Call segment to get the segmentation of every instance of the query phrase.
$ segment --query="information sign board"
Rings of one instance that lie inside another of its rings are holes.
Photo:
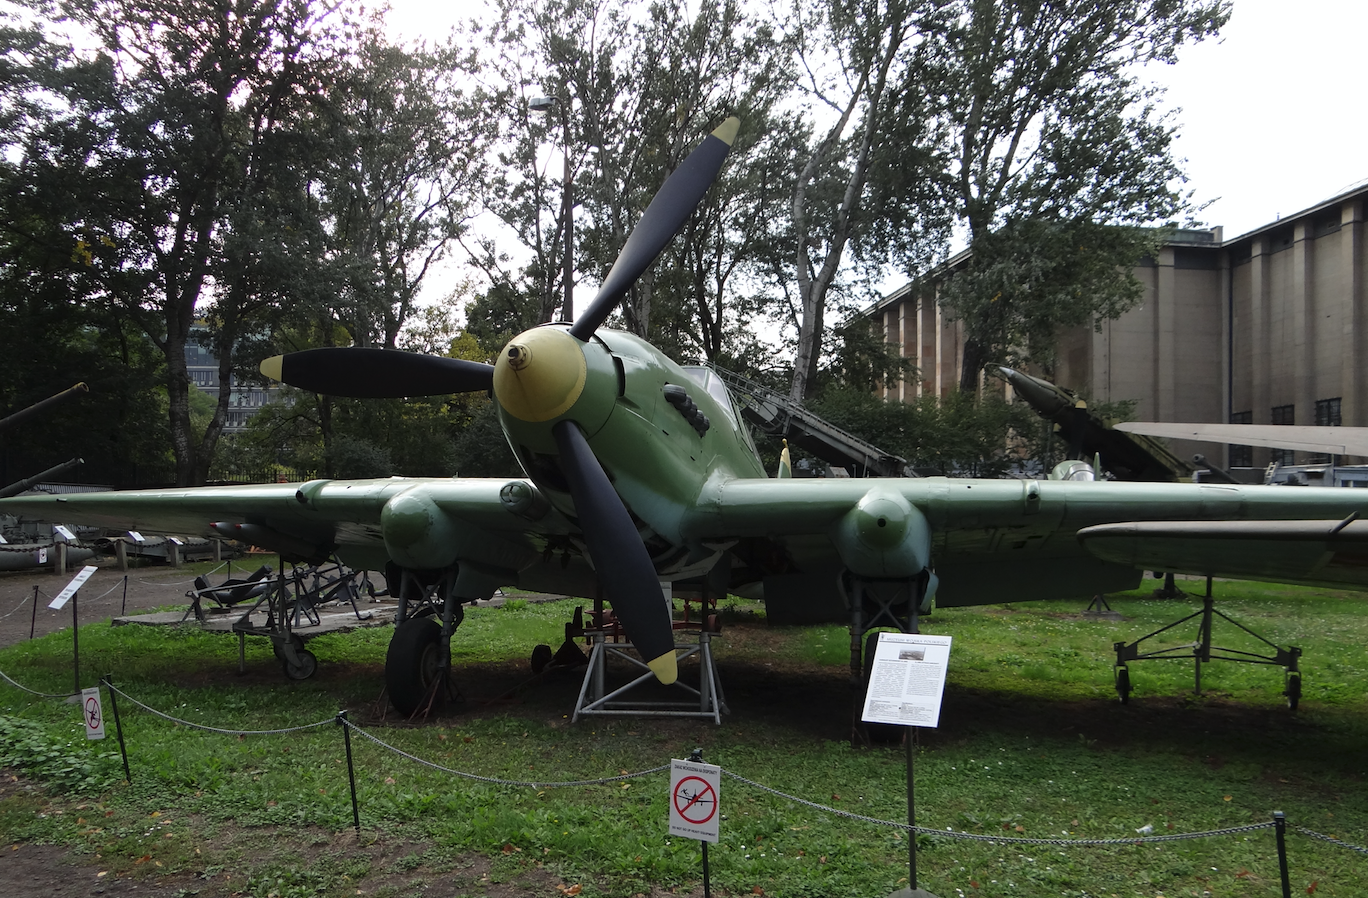
[[[92,565],[87,565],[79,572],[72,579],[54,598],[49,604],[49,609],[60,610],[92,575],[98,568]]]
[[[952,637],[943,636],[881,632],[876,644],[862,717],[865,722],[908,726],[937,727]]]

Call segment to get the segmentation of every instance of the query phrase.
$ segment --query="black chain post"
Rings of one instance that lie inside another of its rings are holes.
[[[72,596],[71,602],[73,629],[73,652],[74,686],[73,695],[81,694],[78,629],[78,609],[79,589]]]
[[[708,853],[708,841],[703,838],[700,842],[702,849],[702,858],[704,898],[711,898],[710,883],[710,869]],[[703,763],[702,751],[701,747],[693,750],[688,759],[689,761],[697,763]]]
[[[121,753],[126,782],[131,784],[131,775],[125,743],[121,725],[121,720],[118,712],[116,694],[112,684],[112,678],[108,675],[102,677],[101,681],[108,691],[110,696],[111,707],[116,725],[116,734]]]
[[[38,602],[39,590],[39,586],[35,585],[33,589],[33,607],[31,611],[31,625],[29,638],[31,641],[34,637],[36,623],[36,610]]]
[[[1273,815],[1275,827],[1277,848],[1279,861],[1282,891],[1283,898],[1291,898],[1291,891],[1285,839],[1286,827],[1286,819],[1283,811],[1275,811]]]
[[[353,815],[354,827],[359,837],[360,833],[359,808],[354,772],[353,757],[350,736],[350,726],[347,719],[347,712],[340,709],[337,715],[337,723],[343,729]]]

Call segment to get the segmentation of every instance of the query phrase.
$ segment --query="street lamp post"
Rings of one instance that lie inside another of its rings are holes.
[[[555,106],[560,106],[563,128],[563,186],[562,211],[564,222],[563,278],[564,282],[564,297],[562,311],[562,321],[574,321],[573,296],[573,211],[570,131],[569,120],[569,102],[556,97],[535,97],[528,102],[531,111],[549,113]]]

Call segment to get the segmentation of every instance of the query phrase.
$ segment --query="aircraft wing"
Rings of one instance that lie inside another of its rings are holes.
[[[1300,451],[1341,455],[1368,456],[1368,428],[1288,425],[1222,424],[1127,422],[1115,425],[1115,430],[1160,437],[1217,443],[1291,449]]]
[[[696,500],[682,510],[676,533],[662,533],[673,545],[706,548],[729,545],[736,554],[761,545],[779,560],[766,568],[834,596],[832,574],[845,567],[867,577],[909,578],[930,564],[941,580],[940,603],[950,605],[1082,595],[1132,587],[1142,569],[1368,588],[1368,522],[1337,525],[1368,510],[1368,491],[1342,489],[1296,490],[1230,485],[930,478],[912,479],[718,479],[710,480]],[[393,479],[31,496],[0,501],[0,510],[36,518],[183,535],[227,535],[214,524],[246,525],[248,541],[294,554],[299,545],[334,552],[351,566],[379,569],[392,560],[410,569],[433,570],[455,563],[479,575],[479,595],[505,584],[575,595],[593,595],[594,575],[583,559],[582,531],[524,479]]]
[[[548,538],[570,532],[567,521],[543,502],[531,501],[536,494],[529,481],[506,479],[389,478],[385,479],[83,493],[58,496],[27,496],[0,501],[4,512],[54,522],[72,522],[122,530],[184,535],[232,537],[290,555],[313,558],[335,553],[351,566],[381,569],[391,559],[422,569],[451,563],[457,556],[478,561],[494,579],[502,579],[538,560]]]
[[[1336,526],[1368,511],[1368,495],[1348,489],[1296,490],[1217,484],[981,480],[929,478],[916,480],[739,480],[720,484],[694,524],[700,536],[764,537],[783,545],[803,547],[796,555],[811,564],[834,547],[846,560],[859,554],[862,548],[844,534],[858,506],[883,492],[899,495],[926,521],[934,570],[941,581],[937,604],[948,605],[1086,595],[1134,587],[1143,570],[1368,588],[1368,523]]]

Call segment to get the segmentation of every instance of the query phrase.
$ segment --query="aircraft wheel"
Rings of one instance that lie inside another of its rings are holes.
[[[531,668],[534,674],[540,674],[550,665],[554,658],[554,654],[549,645],[539,644],[533,648],[530,660]]]
[[[397,627],[388,647],[385,668],[386,684],[392,703],[404,716],[410,716],[426,701],[440,674],[442,666],[441,627],[432,617],[410,618]]]
[[[1287,699],[1288,705],[1290,710],[1296,710],[1298,706],[1301,695],[1301,675],[1298,673],[1291,673],[1288,677],[1284,693]]]
[[[298,665],[291,664],[287,661],[282,664],[286,676],[293,680],[304,680],[314,675],[318,667],[317,657],[311,652],[305,649],[298,649],[295,656],[300,660]]]
[[[1121,702],[1124,705],[1128,704],[1131,690],[1128,669],[1124,666],[1116,668],[1115,679],[1115,686]]]
[[[304,648],[304,642],[299,636],[293,636],[292,643],[296,663],[291,663],[289,654],[273,641],[273,650],[280,663],[285,674],[290,680],[304,680],[314,675],[318,667],[317,657],[311,652]]]

